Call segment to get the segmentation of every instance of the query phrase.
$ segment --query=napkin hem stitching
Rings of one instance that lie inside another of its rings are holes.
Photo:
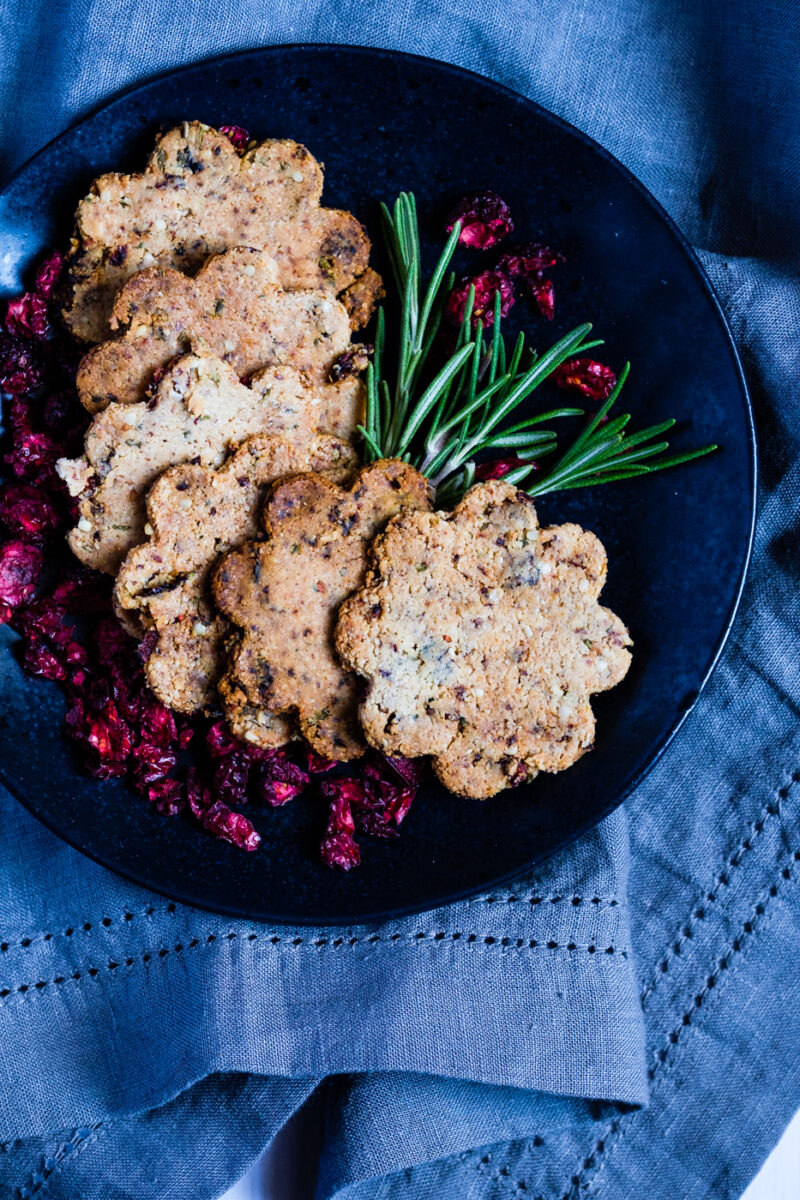
[[[151,904],[144,908],[136,910],[124,905],[122,918],[112,918],[106,915],[93,922],[88,920],[76,921],[57,934],[47,930],[15,940],[5,939],[0,942],[0,953],[4,954],[16,949],[26,949],[43,944],[71,938],[77,934],[89,933],[101,926],[107,929],[116,924],[129,923],[136,918],[181,913],[196,913],[192,907],[171,902],[165,906],[157,907]],[[590,899],[577,895],[549,895],[535,894],[528,896],[511,894],[507,896],[488,895],[474,898],[476,902],[491,903],[527,903],[534,907],[544,903],[558,904],[568,902],[576,908],[584,904],[591,904],[596,912],[620,906],[621,902],[615,897],[601,897],[594,895]]]
[[[685,1029],[697,1029],[702,1027],[702,1020],[693,1024],[691,1017],[696,1008],[703,1012],[706,999],[712,991],[719,993],[718,976],[727,977],[731,972],[731,957],[743,951],[750,943],[750,939],[759,932],[763,923],[760,918],[764,916],[769,902],[779,894],[783,882],[791,881],[800,858],[800,849],[790,854],[789,865],[784,867],[770,885],[759,892],[748,919],[741,923],[739,934],[730,941],[726,950],[716,961],[715,966],[707,971],[706,981],[676,1025],[666,1036],[665,1044],[654,1052],[655,1062],[648,1070],[648,1078],[652,1083],[663,1065],[666,1071],[661,1078],[675,1065],[677,1050],[670,1056],[670,1050],[683,1044],[682,1036]],[[607,1154],[615,1149],[621,1138],[621,1134],[630,1123],[626,1115],[611,1121],[584,1160],[582,1169],[571,1177],[569,1189],[561,1195],[560,1200],[576,1200],[582,1191],[586,1194],[596,1194],[595,1183],[607,1160]],[[526,1183],[523,1179],[514,1185],[517,1189]]]
[[[189,950],[240,941],[245,945],[257,942],[270,946],[329,948],[335,950],[363,945],[391,945],[403,940],[409,945],[438,944],[474,945],[505,950],[530,950],[565,951],[568,955],[583,951],[596,961],[627,960],[629,951],[612,944],[604,947],[595,943],[558,942],[553,939],[547,940],[471,933],[439,931],[410,934],[392,934],[388,939],[375,934],[365,937],[305,939],[301,937],[286,939],[273,935],[265,938],[254,932],[243,937],[233,929],[225,934],[210,933],[203,941],[195,936],[186,942],[127,956],[119,961],[112,959],[101,967],[92,966],[50,979],[0,988],[0,1002],[18,996],[42,994],[47,988],[99,977],[101,971],[113,973],[122,966],[130,968],[139,963],[147,965],[152,961]]]

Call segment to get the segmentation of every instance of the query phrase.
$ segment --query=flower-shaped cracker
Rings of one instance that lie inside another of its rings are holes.
[[[363,468],[347,491],[314,474],[279,483],[265,502],[263,520],[267,541],[251,542],[224,559],[214,574],[213,591],[218,608],[241,629],[241,641],[232,651],[229,670],[220,688],[223,698],[238,684],[251,704],[279,714],[296,712],[301,732],[318,753],[341,761],[359,756],[366,748],[357,723],[358,681],[338,663],[331,640],[338,605],[364,581],[368,545],[389,519],[399,513],[429,507],[427,480],[414,469],[401,461],[387,460]],[[257,726],[249,739],[256,740]]]
[[[365,323],[382,291],[380,278],[368,266],[370,243],[362,226],[351,213],[319,207],[323,181],[322,168],[304,146],[289,140],[269,140],[240,155],[226,135],[195,121],[161,135],[142,175],[107,174],[98,178],[77,209],[75,244],[70,260],[69,295],[64,315],[71,332],[86,342],[100,342],[109,336],[109,320],[117,292],[134,273],[150,266],[170,266],[192,274],[208,257],[240,245],[267,251],[276,260],[281,284],[287,289],[324,289],[332,295],[341,294],[356,329]]]
[[[541,771],[562,771],[593,745],[594,722],[589,695],[612,687],[624,677],[630,662],[628,631],[619,619],[597,602],[606,574],[606,555],[597,537],[572,524],[540,530],[531,499],[508,484],[493,482],[473,486],[453,513],[408,513],[391,522],[372,548],[372,569],[366,586],[340,608],[335,645],[343,662],[370,682],[359,715],[369,743],[392,756],[432,755],[436,774],[453,793],[485,798]]]
[[[95,569],[114,574],[127,551],[144,539],[145,494],[163,470],[183,462],[219,467],[230,449],[256,433],[283,434],[300,447],[319,431],[350,439],[361,416],[364,389],[360,380],[350,376],[337,384],[319,383],[290,367],[269,367],[257,373],[245,388],[231,367],[216,357],[187,355],[171,364],[151,399],[134,404],[114,403],[95,415],[86,435],[84,456],[76,460],[60,459],[56,468],[79,503],[79,521],[67,538],[76,557]]]
[[[281,287],[276,265],[266,253],[238,247],[208,260],[192,280],[173,268],[149,268],[134,275],[118,294],[113,310],[112,327],[127,326],[123,334],[92,349],[80,363],[76,383],[80,399],[88,411],[98,411],[112,402],[133,403],[142,400],[155,371],[189,348],[213,354],[229,363],[240,379],[268,365],[289,365],[306,372],[315,381],[324,382],[337,358],[350,346],[350,326],[345,308],[325,290],[287,292]]]
[[[222,639],[227,625],[215,612],[207,592],[207,576],[219,557],[257,532],[258,512],[266,484],[299,471],[321,471],[338,480],[351,476],[358,459],[351,445],[325,435],[313,435],[300,444],[278,435],[258,435],[248,440],[219,469],[186,463],[169,469],[159,478],[147,496],[147,513],[152,533],[148,541],[132,550],[123,563],[116,582],[115,599],[123,612],[139,614],[145,629],[156,630],[158,637],[144,667],[150,687],[163,702],[177,711],[196,712],[210,699],[221,668]],[[285,721],[271,721],[264,737],[278,745],[289,738]]]

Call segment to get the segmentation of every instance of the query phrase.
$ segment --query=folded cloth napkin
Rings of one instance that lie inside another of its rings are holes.
[[[68,1200],[201,1200],[222,1194],[308,1095],[320,1089],[326,1114],[317,1197],[498,1200],[592,1196],[737,1197],[800,1102],[796,950],[800,933],[798,791],[798,527],[797,322],[798,131],[793,107],[799,11],[790,5],[632,0],[516,0],[476,8],[463,0],[228,4],[59,0],[0,0],[4,37],[0,46],[0,171],[8,172],[76,116],[127,83],[204,55],[275,42],[336,41],[389,46],[458,62],[524,92],[598,138],[649,186],[696,245],[727,311],[742,350],[756,405],[762,452],[761,513],[752,575],[733,637],[712,681],[673,746],[629,802],[597,829],[527,879],[462,904],[382,926],[337,931],[273,929],[198,913],[125,884],[54,839],[5,794],[0,799],[0,1196]]]

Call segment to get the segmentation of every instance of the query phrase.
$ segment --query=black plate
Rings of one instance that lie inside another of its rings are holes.
[[[667,216],[629,172],[590,139],[529,101],[487,80],[440,63],[378,50],[313,46],[259,50],[189,67],[125,93],[51,143],[15,176],[0,197],[0,292],[18,292],[33,260],[47,247],[65,243],[75,205],[91,180],[105,170],[140,169],[157,130],[187,119],[244,124],[254,135],[300,139],[326,164],[326,202],[356,211],[375,234],[377,202],[408,188],[418,197],[429,252],[441,242],[441,212],[463,193],[489,185],[508,199],[523,239],[545,240],[562,250],[568,261],[557,270],[557,319],[550,327],[523,303],[514,310],[544,344],[587,318],[607,343],[602,356],[617,368],[628,357],[634,364],[624,401],[641,425],[676,415],[683,444],[722,441],[723,449],[705,461],[647,480],[546,497],[538,505],[543,524],[575,520],[596,531],[607,547],[611,566],[604,601],[628,622],[635,640],[634,666],[621,686],[596,700],[598,748],[564,775],[547,777],[483,803],[456,799],[437,787],[420,794],[396,843],[363,842],[362,867],[347,877],[325,870],[315,860],[322,813],[310,796],[255,818],[265,843],[251,856],[211,839],[183,818],[162,819],[119,783],[97,783],[78,774],[61,732],[64,700],[58,687],[24,678],[9,648],[14,636],[3,630],[0,778],[29,809],[69,843],[130,879],[191,904],[229,914],[286,923],[337,924],[421,909],[487,888],[552,854],[617,806],[655,762],[696,700],[730,628],[746,569],[754,520],[755,446],[751,413],[739,362],[720,309],[694,256]]]

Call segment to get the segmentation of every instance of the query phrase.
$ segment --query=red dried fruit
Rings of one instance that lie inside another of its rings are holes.
[[[246,150],[251,139],[248,131],[242,127],[235,125],[221,125],[218,131],[226,136],[238,150]]]
[[[155,807],[162,816],[173,816],[186,808],[187,802],[183,792],[183,785],[180,780],[172,778],[160,780],[144,788],[142,793]]]
[[[514,226],[508,204],[496,193],[489,190],[465,196],[455,207],[447,217],[445,226],[447,233],[451,232],[457,221],[461,221],[460,243],[465,246],[478,249],[486,249],[495,245],[513,231]]]
[[[552,320],[554,315],[554,289],[552,281],[544,276],[544,271],[565,260],[562,254],[541,243],[530,243],[502,256],[498,262],[496,270],[505,275],[512,281],[521,281],[527,286],[541,313],[547,320]]]
[[[176,759],[175,752],[170,748],[149,743],[143,743],[133,749],[132,754],[132,774],[134,783],[138,790],[144,791],[148,785],[154,784],[164,779],[176,765]]]
[[[259,764],[259,794],[261,799],[274,807],[282,806],[303,791],[310,784],[309,775],[299,766],[289,758],[285,751],[277,751],[270,757]]]
[[[31,292],[27,292],[9,301],[7,307],[4,325],[11,335],[31,339],[43,340],[49,335],[50,327],[46,299],[41,295]]]
[[[202,781],[196,769],[192,767],[187,772],[185,784],[186,799],[191,813],[197,820],[201,820],[203,816],[210,806],[212,802],[211,792],[207,785]]]
[[[23,484],[9,484],[0,489],[0,520],[13,536],[29,540],[40,540],[57,529],[62,520],[51,498],[46,494],[31,485]]]
[[[157,699],[147,688],[142,691],[139,710],[140,734],[141,740],[155,746],[164,747],[171,746],[177,739],[177,727],[174,713]]]
[[[133,742],[131,729],[121,716],[113,700],[107,699],[103,707],[97,710],[83,695],[73,694],[66,716],[67,731],[83,748],[86,755],[84,764],[90,774],[99,779],[125,776]]]
[[[360,849],[354,838],[355,824],[351,807],[354,801],[358,801],[363,798],[363,787],[358,781],[351,779],[335,779],[320,784],[320,791],[329,803],[328,817],[326,833],[321,844],[321,857],[324,865],[349,871],[360,863]]]
[[[255,850],[262,840],[250,821],[242,815],[234,812],[226,805],[220,801],[212,801],[211,791],[199,778],[195,770],[191,769],[187,773],[186,794],[190,810],[203,827],[214,836],[249,851]]]
[[[474,286],[475,291],[471,322],[474,329],[480,322],[485,328],[494,324],[495,295],[500,294],[500,315],[505,316],[514,304],[513,288],[508,278],[497,271],[485,270],[473,277],[464,279],[453,289],[446,303],[445,315],[452,324],[460,325],[463,320],[470,288]]]
[[[246,851],[255,851],[260,844],[261,838],[249,819],[243,815],[233,811],[221,801],[216,801],[205,813],[201,820],[202,827],[214,836]]]
[[[531,281],[530,286],[531,293],[542,315],[548,320],[553,320],[554,316],[554,288],[551,279],[542,279],[541,281],[535,282]]]
[[[532,471],[537,471],[541,468],[535,461],[522,459],[512,453],[501,459],[491,460],[477,464],[475,470],[475,480],[482,481],[502,478],[513,470],[524,465]]]
[[[328,375],[329,382],[336,383],[346,378],[357,375],[366,370],[371,356],[374,351],[374,346],[365,344],[357,344],[340,354],[330,368]]]
[[[547,246],[539,243],[530,243],[500,257],[496,270],[512,279],[521,279],[538,281],[544,271],[565,260],[563,255]]]
[[[418,766],[412,760],[379,756],[363,768],[364,787],[362,799],[353,803],[356,826],[363,831],[379,837],[396,836],[396,829],[391,826],[399,826],[407,814],[416,795],[419,782]]]
[[[206,741],[211,757],[215,760],[225,757],[240,748],[241,744],[231,734],[224,721],[220,720],[210,726],[206,735]]]
[[[53,291],[61,276],[64,265],[64,256],[58,251],[52,251],[42,262],[37,271],[35,281],[35,291],[47,299],[51,296]]]
[[[23,667],[31,675],[55,681],[63,681],[67,676],[67,671],[60,655],[45,641],[34,636],[25,640],[23,655]]]
[[[41,384],[43,376],[42,367],[37,354],[37,349],[28,341],[14,336],[0,328],[0,390],[16,396],[25,394],[35,389]]]
[[[149,630],[144,636],[137,646],[137,656],[142,664],[146,664],[148,660],[159,640],[159,634],[157,630]]]
[[[305,763],[305,770],[310,775],[324,774],[332,770],[338,765],[336,761],[325,758],[309,747],[304,747]]]
[[[587,358],[576,358],[561,364],[552,374],[552,378],[559,388],[566,390],[577,391],[592,399],[601,401],[607,399],[616,384],[616,375],[609,367],[597,361]]]
[[[235,751],[218,761],[214,772],[213,785],[213,792],[216,798],[228,804],[243,804],[247,802],[247,792],[251,765],[249,756],[244,748]]]
[[[33,595],[42,567],[42,552],[38,547],[20,540],[13,540],[0,545],[0,621],[7,621],[13,609],[21,605]]]
[[[47,434],[34,432],[30,419],[30,411],[26,402],[16,398],[11,403],[8,415],[12,436],[12,450],[4,459],[18,478],[34,479],[40,482],[45,481],[61,485],[54,470],[54,465],[57,459],[62,456],[63,448]]]

